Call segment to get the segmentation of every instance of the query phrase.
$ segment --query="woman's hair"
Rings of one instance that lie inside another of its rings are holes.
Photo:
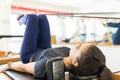
[[[74,68],[70,71],[76,76],[85,76],[96,75],[100,75],[99,79],[102,80],[114,80],[112,74],[112,72],[107,68],[105,64],[106,62],[105,56],[104,55],[100,49],[94,45],[90,45],[87,49],[79,53],[81,54],[81,55],[77,57],[77,59],[79,66],[76,68]]]

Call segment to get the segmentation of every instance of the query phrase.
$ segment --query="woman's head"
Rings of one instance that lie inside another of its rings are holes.
[[[71,49],[70,54],[71,55],[69,55],[72,62],[74,66],[71,70],[72,73],[77,76],[83,76],[96,75],[101,74],[106,67],[105,68],[105,64],[106,62],[105,57],[101,50],[96,46],[90,43],[82,43],[84,44],[77,45]]]

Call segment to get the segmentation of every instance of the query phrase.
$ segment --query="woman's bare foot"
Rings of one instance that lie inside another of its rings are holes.
[[[8,64],[3,64],[5,65],[0,65],[0,73],[2,73],[4,71],[9,69],[9,68]]]

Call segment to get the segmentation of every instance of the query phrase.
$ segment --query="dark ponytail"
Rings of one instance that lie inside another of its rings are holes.
[[[100,78],[100,80],[114,80],[114,78],[111,71],[106,67],[105,67],[102,72]]]
[[[86,46],[88,47],[86,47],[82,50],[80,51],[79,49],[80,53],[80,57],[79,55],[76,59],[78,63],[79,64],[77,68],[76,67],[71,69],[71,73],[72,73],[76,76],[87,76],[96,75],[100,76],[98,80],[114,80],[112,73],[106,66],[106,61],[105,57],[103,53],[97,46],[93,45],[85,44],[80,45],[83,46],[81,45]]]

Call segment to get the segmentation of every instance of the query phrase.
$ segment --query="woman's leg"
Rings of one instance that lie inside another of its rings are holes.
[[[31,14],[27,15],[26,19],[27,17],[26,22],[26,27],[23,39],[23,41],[20,52],[20,57],[22,62],[24,63],[28,63],[30,58],[33,52],[34,53],[37,49],[37,43],[39,42],[37,42],[39,34],[39,21],[37,16],[33,14]]]
[[[44,49],[49,48],[51,47],[50,34],[50,30],[48,21],[45,15],[38,15],[40,16],[32,15],[28,15],[26,25],[26,30],[25,32],[23,41],[20,53],[20,57],[22,62],[24,63],[28,63],[30,59],[30,58],[33,54],[34,53],[38,50],[41,49],[41,50]]]
[[[114,34],[112,38],[113,42],[113,44],[120,44],[120,23],[110,23],[112,22],[106,24],[111,27],[118,28],[118,29],[115,34]]]
[[[39,29],[40,27],[39,31],[40,29],[39,33],[40,31],[39,36],[39,38],[38,41],[39,39],[38,43],[39,41],[38,46],[39,47],[44,49],[52,47],[51,46],[51,42],[50,33],[50,29],[48,20],[46,16],[44,15],[40,15],[38,16],[39,18]]]
[[[120,44],[120,26],[119,26],[117,31],[116,32],[113,37],[113,44]]]

